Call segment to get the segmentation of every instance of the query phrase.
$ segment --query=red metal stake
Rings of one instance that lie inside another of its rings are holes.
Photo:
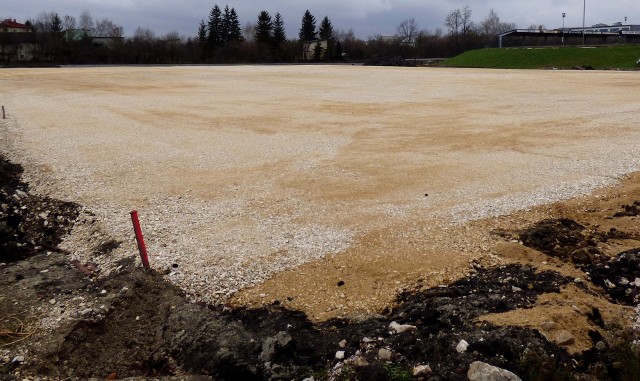
[[[133,224],[135,235],[141,258],[144,269],[150,269],[146,248],[143,236],[138,217],[138,211],[134,210],[130,212]]]

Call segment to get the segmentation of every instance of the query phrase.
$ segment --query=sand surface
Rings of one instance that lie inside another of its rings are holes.
[[[457,278],[468,269],[470,261],[492,256],[495,239],[467,222],[572,197],[614,184],[619,177],[639,169],[640,75],[630,72],[525,71],[351,67],[347,66],[218,66],[214,67],[113,67],[45,69],[4,69],[0,71],[0,104],[5,106],[8,119],[0,122],[1,149],[25,165],[36,191],[83,204],[96,216],[82,223],[65,245],[78,257],[97,261],[108,270],[119,259],[136,254],[128,211],[139,210],[154,268],[172,270],[168,276],[197,299],[211,302],[232,299],[236,305],[279,302],[304,310],[317,319],[373,312],[385,306],[398,290],[419,280],[432,286]],[[108,237],[124,242],[121,247],[106,257],[94,258],[90,249]]]

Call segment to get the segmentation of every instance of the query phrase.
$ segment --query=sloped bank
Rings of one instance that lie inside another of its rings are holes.
[[[594,333],[589,333],[594,348],[582,354],[571,354],[534,328],[495,325],[482,320],[483,315],[533,308],[540,296],[560,293],[564,287],[575,283],[575,279],[554,271],[542,271],[529,264],[511,264],[488,268],[476,264],[474,274],[449,285],[423,290],[419,286],[398,296],[397,303],[379,315],[358,321],[334,320],[314,325],[302,313],[281,308],[278,303],[263,309],[228,310],[188,302],[181,291],[164,280],[161,274],[143,271],[132,257],[122,261],[120,273],[104,278],[97,277],[99,270],[88,264],[71,264],[62,252],[34,249],[15,261],[0,267],[0,310],[22,303],[21,320],[35,328],[44,321],[32,318],[44,308],[49,314],[61,313],[61,322],[51,331],[37,329],[19,343],[4,333],[0,379],[21,379],[32,376],[56,379],[118,378],[144,376],[196,375],[228,380],[241,379],[273,380],[288,379],[394,380],[416,378],[439,380],[466,380],[472,363],[479,361],[508,370],[525,380],[576,379],[634,379],[640,359],[637,348],[632,346],[634,332],[605,322],[597,309],[589,311]],[[608,238],[603,236],[578,237],[574,223],[546,223],[545,237],[568,235],[579,251],[580,242]],[[12,166],[16,170],[2,171],[3,192],[11,199],[19,191],[30,197],[19,181],[20,167]],[[15,245],[39,247],[28,229]],[[594,268],[605,269],[617,258],[595,258]],[[27,203],[20,213],[40,208],[37,203]],[[640,276],[625,266],[624,278]],[[629,253],[622,253],[618,259],[629,261]],[[604,295],[606,289],[588,288]]]

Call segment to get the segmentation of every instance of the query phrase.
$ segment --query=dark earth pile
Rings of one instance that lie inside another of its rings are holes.
[[[64,202],[45,197],[28,194],[28,185],[21,181],[22,167],[9,162],[0,156],[0,262],[13,262],[46,250],[57,250],[56,246],[69,231],[78,214],[78,205],[68,202]]]
[[[531,307],[539,294],[556,292],[573,280],[550,271],[540,272],[528,265],[515,264],[492,268],[477,267],[471,275],[452,284],[422,291],[407,291],[398,296],[396,305],[383,314],[358,321],[335,320],[313,325],[303,313],[285,309],[276,304],[265,308],[229,310],[188,302],[181,291],[167,282],[159,274],[142,270],[132,257],[121,261],[122,271],[106,278],[95,278],[90,266],[71,263],[63,252],[54,250],[62,235],[70,228],[77,213],[75,205],[28,194],[28,189],[19,179],[21,168],[2,159],[1,175],[4,228],[2,262],[10,262],[0,268],[0,309],[4,323],[19,315],[23,326],[37,320],[30,310],[54,298],[98,300],[101,307],[78,312],[57,330],[34,343],[30,358],[20,361],[0,361],[0,380],[12,380],[29,374],[56,379],[120,378],[138,376],[203,375],[218,380],[300,380],[305,378],[347,380],[412,380],[411,368],[417,365],[429,365],[431,370],[420,377],[426,380],[466,380],[470,364],[478,360],[512,371],[524,380],[580,379],[632,379],[638,359],[622,329],[609,338],[593,331],[593,343],[602,342],[607,347],[572,356],[533,329],[497,326],[475,320],[485,314]],[[591,247],[581,225],[568,221],[555,221],[539,226],[545,233],[527,232],[529,242],[537,241],[542,249],[574,258],[576,250]],[[622,254],[614,260],[592,266],[592,279],[610,279],[619,283],[618,275],[632,280],[639,256],[636,252]],[[0,345],[21,345],[29,342],[14,343],[12,335],[2,334]],[[389,328],[393,321],[409,326],[405,332],[395,332]],[[465,351],[455,350],[462,339],[470,344]],[[591,315],[596,322],[600,313],[595,309]]]

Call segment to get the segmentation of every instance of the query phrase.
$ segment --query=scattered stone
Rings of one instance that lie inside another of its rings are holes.
[[[292,338],[288,332],[284,331],[279,331],[275,336],[266,338],[262,346],[262,351],[260,354],[260,360],[265,362],[269,362],[275,354],[277,349],[286,347],[292,340]]]
[[[396,321],[392,321],[389,326],[389,328],[390,332],[394,333],[413,332],[417,331],[417,327],[413,325],[401,324],[397,323]]]
[[[340,348],[345,348],[347,344],[347,342],[344,338],[343,340],[341,340],[338,344]]]
[[[471,381],[522,381],[519,377],[513,373],[504,369],[499,368],[483,362],[476,361],[471,364],[467,374],[468,379]]]
[[[352,363],[356,368],[361,367],[368,366],[369,364],[369,363],[365,358],[360,356],[357,356],[353,358]]]
[[[343,360],[345,357],[345,351],[337,351],[335,355],[335,358],[339,360]]]
[[[381,348],[378,352],[378,359],[381,361],[390,361],[392,356],[392,351],[386,348]]]
[[[575,341],[575,337],[569,332],[565,330],[563,330],[557,333],[555,340],[556,344],[560,346],[564,346],[573,344]]]
[[[431,376],[433,372],[429,365],[418,365],[414,367],[413,368],[413,372],[412,370],[413,377],[426,377]]]
[[[465,353],[469,345],[469,343],[464,340],[461,340],[456,347],[456,351],[459,353]]]
[[[12,363],[16,363],[19,364],[24,362],[25,361],[25,357],[23,356],[15,356],[12,361]]]
[[[57,302],[55,298],[53,298],[48,301],[51,305],[53,305],[57,303]]]
[[[612,282],[607,279],[605,279],[604,282],[605,286],[608,288],[612,289],[616,287]]]
[[[554,330],[557,326],[557,324],[555,322],[551,321],[541,322],[540,327],[545,331],[549,331]]]

